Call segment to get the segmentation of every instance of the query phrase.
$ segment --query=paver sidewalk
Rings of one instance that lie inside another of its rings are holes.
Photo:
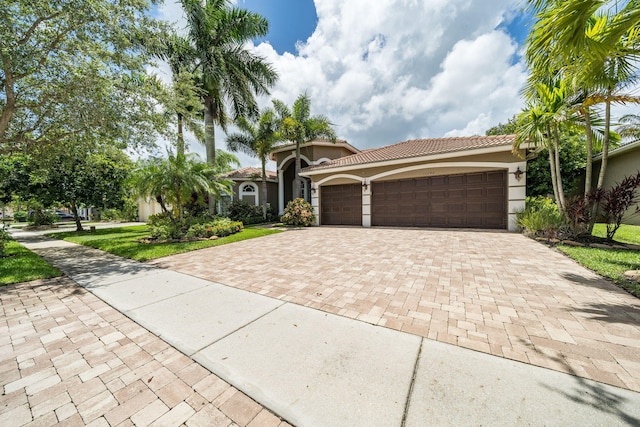
[[[68,278],[60,278],[0,287],[0,425],[5,427],[38,425],[97,426],[136,425],[179,426],[218,426],[283,427],[289,425],[236,389],[148,331],[109,306]]]

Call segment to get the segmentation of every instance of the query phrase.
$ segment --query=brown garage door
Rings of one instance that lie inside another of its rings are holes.
[[[388,226],[461,227],[503,229],[507,227],[507,184],[505,171],[487,172],[379,182],[372,183],[372,225]]]
[[[361,184],[347,184],[343,185],[320,186],[321,225],[362,225],[362,195]]]

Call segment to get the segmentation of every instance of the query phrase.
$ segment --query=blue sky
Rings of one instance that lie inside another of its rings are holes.
[[[286,51],[292,53],[296,52],[295,48],[296,42],[306,40],[314,32],[317,22],[317,16],[315,6],[313,0],[238,0],[237,6],[256,12],[267,18],[270,24],[270,30],[268,35],[264,38],[255,42],[267,41],[275,48],[278,53],[282,54]]]
[[[296,53],[296,43],[307,40],[315,29],[318,20],[314,0],[237,0],[237,6],[256,12],[267,18],[270,24],[269,34],[264,38],[256,40],[257,43],[264,41],[269,42],[279,54],[286,52]],[[497,28],[505,30],[520,44],[524,43],[528,34],[533,18],[529,15],[513,11],[512,15],[508,17],[506,21],[502,22]]]

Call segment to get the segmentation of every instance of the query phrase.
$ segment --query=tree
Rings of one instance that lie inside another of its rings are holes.
[[[594,133],[591,128],[591,107],[603,103],[605,107],[602,138],[602,156],[601,167],[596,189],[600,189],[604,181],[611,138],[611,103],[639,102],[640,98],[625,93],[621,90],[633,80],[637,58],[640,54],[640,9],[638,0],[627,1],[618,6],[618,1],[588,0],[561,1],[557,0],[528,0],[529,9],[536,13],[536,21],[527,41],[526,57],[535,80],[559,73],[572,81],[573,90],[582,97],[578,110],[584,118],[586,133],[587,155],[585,183],[585,196],[592,190],[591,179],[593,140]]]
[[[268,21],[258,14],[239,8],[229,6],[227,0],[180,0],[186,13],[189,38],[195,50],[202,79],[204,111],[204,136],[207,160],[210,165],[215,164],[216,149],[215,144],[215,124],[219,125],[225,132],[230,118],[248,117],[255,116],[259,110],[255,99],[256,95],[268,94],[268,89],[277,81],[277,73],[264,58],[247,50],[244,46],[247,41],[268,34]],[[214,209],[213,199],[210,198],[209,210],[212,214]]]
[[[170,29],[167,33],[161,33],[157,39],[145,40],[140,41],[151,55],[167,62],[172,73],[172,86],[170,90],[172,95],[167,100],[166,105],[169,110],[175,113],[177,126],[176,143],[176,154],[185,154],[184,128],[193,133],[198,141],[204,142],[204,132],[202,124],[203,111],[202,98],[204,93],[200,87],[201,77],[196,72],[197,57],[196,52],[189,39],[178,34]]]
[[[157,4],[157,0],[62,0],[53,2],[46,0],[18,0],[0,3],[0,142],[0,152],[29,151],[34,154],[42,147],[57,143],[70,144],[80,141],[88,145],[98,145],[104,142],[121,146],[135,146],[148,145],[156,140],[157,132],[165,130],[166,120],[154,107],[164,95],[156,80],[146,76],[147,56],[134,41],[156,31],[159,24],[148,16],[151,5]]]
[[[286,104],[279,100],[273,100],[274,107],[279,117],[278,129],[282,139],[290,141],[296,145],[295,156],[295,198],[302,198],[302,182],[299,174],[301,169],[300,154],[300,147],[304,144],[320,137],[326,138],[335,143],[336,139],[336,135],[329,120],[324,115],[311,116],[310,111],[310,97],[305,93],[298,96],[291,109]]]
[[[640,139],[640,115],[632,114],[628,114],[623,116],[619,119],[620,125],[618,132],[621,137],[636,140]]]
[[[525,93],[529,100],[527,107],[517,118],[516,139],[514,143],[514,149],[518,149],[525,143],[533,144],[539,149],[547,149],[554,196],[561,214],[566,215],[565,193],[562,178],[560,155],[561,133],[575,121],[575,116],[567,101],[567,90],[565,81],[559,78],[552,79],[546,82],[532,80],[536,77],[531,77]]]
[[[262,202],[263,218],[266,222],[267,216],[267,187],[266,164],[269,155],[278,144],[280,137],[276,129],[277,123],[275,111],[271,109],[265,109],[261,114],[257,122],[251,122],[247,119],[241,118],[236,122],[241,132],[228,135],[227,140],[227,146],[232,151],[241,151],[259,158],[261,162],[262,184]]]
[[[194,195],[198,198],[203,199],[205,194],[212,194],[216,196],[230,193],[231,181],[219,178],[220,175],[228,170],[228,162],[233,161],[238,162],[234,156],[222,152],[219,157],[219,164],[213,166],[201,161],[196,154],[174,154],[169,152],[167,158],[153,158],[140,161],[139,166],[134,172],[131,183],[135,190],[137,195],[144,197],[152,197],[159,201],[164,212],[168,211],[167,205],[171,205],[174,218],[181,220],[185,217],[185,209],[191,202]]]
[[[55,204],[61,204],[72,210],[78,231],[83,230],[77,210],[80,206],[121,207],[125,194],[125,182],[133,167],[133,163],[126,154],[114,147],[104,147],[88,152],[84,151],[82,143],[75,146],[63,147],[56,145],[50,146],[46,152],[35,157],[23,154],[17,154],[4,157],[0,163],[0,193],[3,193],[2,201],[7,201],[16,196],[23,200],[34,200],[43,207],[49,207]]]

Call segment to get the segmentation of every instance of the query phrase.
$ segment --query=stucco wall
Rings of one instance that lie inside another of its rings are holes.
[[[608,158],[607,166],[603,188],[609,189],[626,177],[637,174],[640,169],[640,146],[636,150],[624,152],[619,155]],[[624,224],[640,225],[640,215],[635,214],[636,206],[628,210],[623,220]],[[594,163],[594,170],[592,182],[596,185],[599,175],[601,162]]]

